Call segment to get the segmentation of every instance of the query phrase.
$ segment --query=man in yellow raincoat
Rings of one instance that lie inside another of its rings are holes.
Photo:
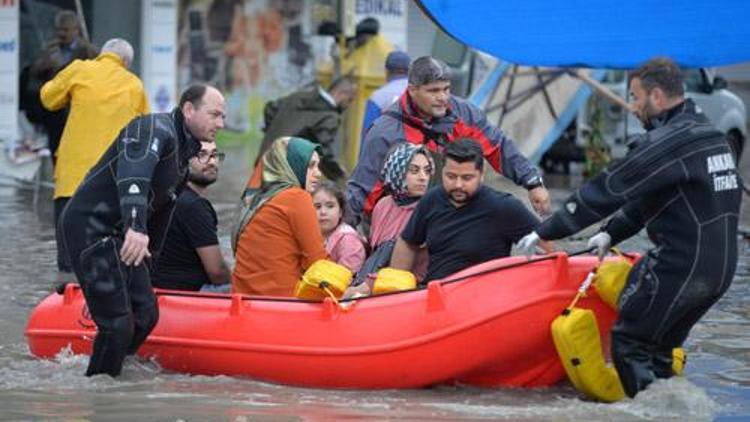
[[[149,112],[148,100],[141,80],[127,69],[133,61],[133,48],[126,40],[117,38],[106,41],[99,56],[91,60],[75,60],[42,87],[40,95],[43,106],[52,112],[70,105],[70,110],[56,156],[57,162],[54,172],[55,185],[54,194],[55,224],[57,225],[60,213],[87,173],[95,164],[123,127],[135,117]],[[58,240],[58,269],[62,277],[68,277],[72,271]]]

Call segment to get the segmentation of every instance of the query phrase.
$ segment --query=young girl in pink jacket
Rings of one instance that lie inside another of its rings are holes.
[[[330,181],[324,181],[313,191],[313,201],[322,234],[325,240],[325,247],[332,260],[346,267],[355,274],[359,271],[366,257],[365,245],[362,238],[353,227],[343,221],[343,214],[345,207],[345,201],[343,191]]]

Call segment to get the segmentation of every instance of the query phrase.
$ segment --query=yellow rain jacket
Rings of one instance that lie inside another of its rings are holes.
[[[148,100],[141,81],[125,67],[120,57],[113,53],[106,52],[91,60],[75,60],[42,87],[40,95],[43,106],[52,111],[58,110],[70,104],[70,111],[56,155],[57,161],[54,171],[55,184],[54,197],[71,197],[90,168],[94,166],[104,152],[111,144],[121,129],[135,117],[149,112]]]

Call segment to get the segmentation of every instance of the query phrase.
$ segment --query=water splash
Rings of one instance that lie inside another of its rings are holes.
[[[121,375],[116,380],[106,375],[99,375],[91,377],[85,377],[89,356],[74,353],[69,346],[60,351],[53,359],[37,359],[32,356],[27,345],[16,344],[5,348],[2,360],[7,361],[0,370],[0,390],[12,390],[16,389],[31,390],[52,390],[63,393],[72,390],[96,391],[105,388],[119,388],[134,384],[156,381],[162,372],[161,367],[154,361],[148,361],[135,357],[126,357]]]
[[[614,404],[622,413],[630,414],[648,420],[673,420],[710,421],[716,416],[720,409],[719,404],[709,397],[704,390],[682,377],[675,377],[668,380],[657,380],[646,390],[637,395],[635,399]]]
[[[721,407],[707,395],[705,391],[694,385],[684,378],[675,378],[668,380],[659,380],[633,400],[628,399],[612,404],[584,401],[569,389],[540,392],[547,396],[547,400],[531,399],[534,403],[527,402],[528,398],[520,401],[506,400],[510,395],[505,390],[498,403],[490,403],[493,394],[460,402],[447,402],[429,403],[429,406],[452,413],[455,418],[497,418],[518,420],[555,421],[603,420],[614,421],[708,421],[714,419]]]

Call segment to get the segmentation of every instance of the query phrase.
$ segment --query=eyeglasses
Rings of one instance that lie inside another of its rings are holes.
[[[225,153],[221,152],[214,151],[210,153],[206,150],[202,150],[197,154],[197,158],[200,163],[204,164],[208,163],[211,159],[215,159],[219,163],[223,162],[225,158]]]

